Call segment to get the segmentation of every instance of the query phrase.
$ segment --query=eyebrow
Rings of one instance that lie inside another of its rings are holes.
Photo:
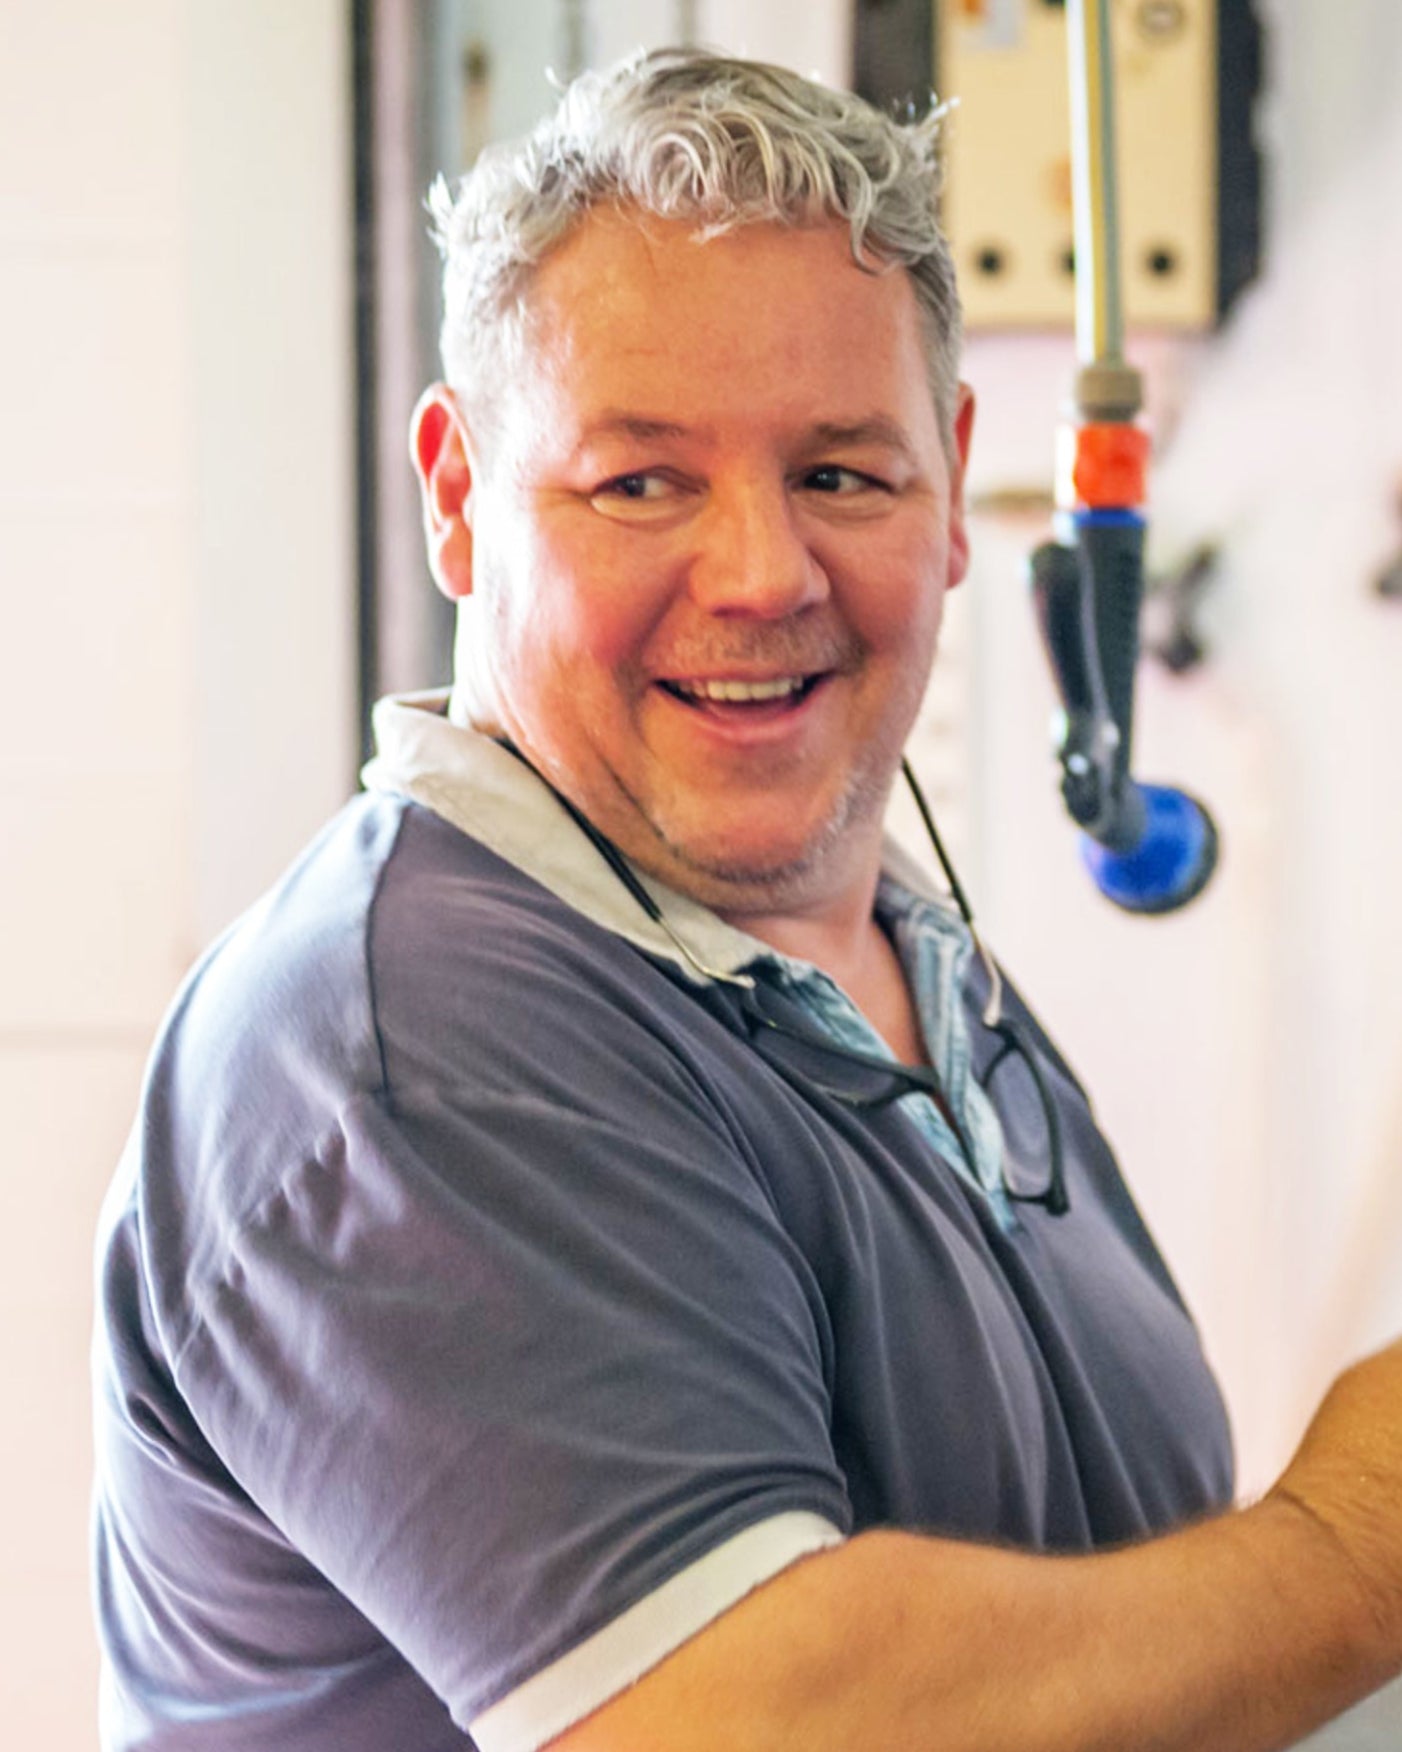
[[[804,434],[804,441],[816,447],[878,445],[893,449],[908,457],[913,457],[915,452],[911,437],[900,423],[885,414],[874,414],[852,422],[819,421]],[[582,450],[591,443],[614,437],[621,437],[643,442],[694,437],[705,441],[714,436],[711,429],[619,410],[607,410],[588,423],[581,433],[578,448]]]
[[[909,457],[915,455],[911,437],[898,422],[888,416],[878,414],[852,423],[820,422],[812,429],[811,436],[819,445],[850,446],[878,445],[894,449]]]
[[[624,437],[642,441],[684,437],[697,434],[698,430],[680,423],[621,411],[608,410],[587,424],[580,435],[580,449],[592,442],[611,437]],[[699,436],[708,436],[706,429],[700,429]]]

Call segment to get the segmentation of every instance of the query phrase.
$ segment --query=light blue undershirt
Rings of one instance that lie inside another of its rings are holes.
[[[1005,1230],[1013,1221],[1003,1182],[1003,1133],[995,1111],[971,1073],[970,1043],[961,991],[974,946],[963,919],[913,893],[888,873],[879,884],[876,912],[890,935],[914,999],[929,1059],[948,1103],[963,1130],[974,1161],[933,1099],[917,1091],[901,1098],[900,1103],[938,1154],[984,1193]],[[839,985],[819,968],[766,949],[745,970],[771,979],[838,1044],[897,1062],[888,1045]]]

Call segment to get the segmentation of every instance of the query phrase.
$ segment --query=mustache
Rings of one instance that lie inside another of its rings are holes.
[[[857,668],[865,652],[861,641],[844,628],[807,628],[781,623],[709,629],[707,636],[670,649],[662,661],[647,666],[658,679],[686,679],[693,676],[713,675],[729,669],[806,676],[836,671],[843,672]]]

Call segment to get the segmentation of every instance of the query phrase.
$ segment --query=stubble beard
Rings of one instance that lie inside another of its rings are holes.
[[[842,867],[856,836],[865,841],[864,827],[882,823],[894,772],[877,773],[874,763],[865,763],[848,781],[823,820],[795,856],[757,860],[707,851],[696,835],[667,820],[667,810],[623,790],[633,810],[648,824],[659,854],[651,859],[640,846],[631,853],[640,867],[696,901],[725,916],[804,911],[844,875]]]

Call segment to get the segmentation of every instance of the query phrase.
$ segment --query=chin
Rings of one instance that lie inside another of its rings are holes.
[[[763,831],[715,831],[696,833],[668,833],[663,823],[661,834],[672,868],[664,879],[716,910],[803,904],[833,878],[835,864],[844,863],[857,815],[846,797],[826,817],[805,832],[776,834],[772,820]]]
[[[715,844],[699,846],[671,846],[674,861],[687,873],[723,886],[781,886],[800,881],[812,871],[821,860],[811,847],[772,849]]]

